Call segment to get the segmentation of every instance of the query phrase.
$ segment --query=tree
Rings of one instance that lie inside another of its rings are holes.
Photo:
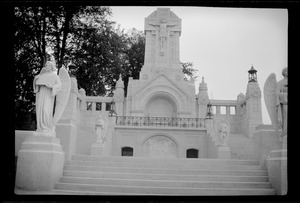
[[[197,71],[198,70],[193,68],[193,63],[191,62],[181,62],[182,70],[185,76],[185,78],[183,79],[188,80],[189,77],[191,81],[192,80],[194,80],[199,76],[195,76],[195,74]]]
[[[34,76],[39,73],[45,62],[50,59],[51,54],[56,61],[59,69],[65,62],[66,56],[70,55],[74,48],[72,45],[72,33],[77,32],[77,28],[81,21],[85,21],[90,24],[97,22],[98,23],[111,13],[110,9],[106,7],[90,7],[84,6],[80,7],[70,6],[48,6],[46,7],[15,7],[15,16],[14,27],[15,31],[14,42],[14,64],[16,72],[16,85],[15,104],[16,123],[22,122],[35,119],[34,105],[35,99],[32,86]]]
[[[133,77],[133,79],[139,79],[139,74],[144,63],[145,45],[145,36],[142,31],[139,31],[133,28],[133,29],[129,30],[127,34],[126,33],[127,41],[127,48],[125,52],[124,62],[122,66],[122,74],[124,82],[125,96],[127,95],[127,89],[129,78],[129,77]]]
[[[77,67],[77,80],[80,87],[85,89],[87,95],[96,96],[111,94],[116,80],[121,72],[121,68],[125,47],[125,39],[124,35],[118,33],[113,27],[113,23],[106,20],[101,23],[101,26],[96,28],[89,25],[83,24],[80,32],[75,35],[76,41],[76,45],[77,49],[73,52],[74,59],[74,63]]]

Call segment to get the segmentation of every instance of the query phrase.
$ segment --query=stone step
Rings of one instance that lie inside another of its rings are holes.
[[[142,157],[124,157],[119,156],[105,157],[100,156],[80,155],[75,155],[72,157],[72,161],[74,160],[89,161],[93,162],[114,163],[124,163],[129,164],[134,163],[138,163],[145,164],[143,163],[160,164],[181,165],[183,164],[188,165],[213,165],[217,166],[230,165],[252,165],[257,166],[258,162],[254,160],[245,160],[223,159],[195,159],[189,158],[191,159],[181,158],[158,158],[146,157],[148,158]]]
[[[164,174],[155,174],[133,173],[111,172],[84,171],[72,171],[64,170],[63,173],[63,177],[80,177],[93,178],[124,179],[129,180],[127,179],[160,180],[167,180],[190,181],[211,181],[232,182],[267,182],[268,180],[268,176],[247,176],[225,175],[192,175]]]
[[[123,160],[118,157],[114,157],[111,161],[105,157],[79,157],[77,156],[72,159],[65,164],[70,165],[97,166],[116,167],[121,167],[154,168],[181,169],[181,170],[188,169],[192,169],[196,170],[201,169],[209,169],[211,170],[217,168],[221,170],[260,170],[261,168],[256,161],[248,160],[250,161],[241,160],[243,161],[237,160],[228,160],[206,159],[183,159],[185,160],[179,159],[150,159],[148,160],[144,158],[132,158],[134,157],[129,158],[127,157]]]
[[[75,177],[63,177],[60,179],[60,183],[71,183],[82,184],[111,185],[122,186],[126,187],[129,186],[133,186],[140,187],[138,186],[147,187],[166,187],[197,188],[271,188],[270,183],[266,182],[231,182],[209,181],[187,181],[169,180],[165,180],[133,179],[117,179],[97,178]]]
[[[174,169],[170,167],[158,168],[151,168],[143,166],[137,167],[123,167],[118,166],[118,167],[96,166],[84,164],[79,165],[79,163],[76,163],[76,165],[72,165],[68,164],[64,166],[64,170],[73,171],[86,171],[109,172],[132,173],[156,174],[176,174],[180,175],[184,174],[191,175],[228,175],[251,176],[266,176],[267,174],[267,170],[222,170],[216,169],[212,170],[204,169],[178,169]]]
[[[248,189],[226,188],[193,188],[177,187],[179,188],[173,187],[157,187],[129,186],[123,187],[125,186],[108,185],[86,184],[62,183],[57,183],[55,186],[55,190],[63,190],[68,191],[66,190],[82,192],[85,194],[94,193],[96,192],[102,195],[108,194],[117,193],[124,195],[125,194],[129,195],[133,194],[154,195],[193,195],[197,196],[202,195],[223,195],[221,196],[228,195],[274,195],[275,193],[274,189],[252,189],[246,188]]]

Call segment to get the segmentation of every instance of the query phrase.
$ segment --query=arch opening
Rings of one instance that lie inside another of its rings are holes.
[[[177,117],[177,111],[178,113],[177,104],[174,98],[166,93],[160,92],[161,93],[156,93],[149,98],[145,104],[144,111],[144,115],[148,117]]]

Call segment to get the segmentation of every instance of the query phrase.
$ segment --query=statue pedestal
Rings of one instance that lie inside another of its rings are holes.
[[[104,144],[102,143],[93,143],[91,147],[91,155],[94,156],[104,156]]]
[[[286,195],[287,193],[287,151],[286,149],[283,149],[279,150],[275,150],[271,151],[270,156],[266,161],[267,161],[267,163],[268,175],[273,188],[276,190],[276,194],[279,195]]]
[[[60,140],[58,138],[47,136],[36,136],[32,135],[27,137],[23,143],[21,149],[18,153],[18,157],[16,177],[16,186],[20,189],[32,191],[46,191],[53,190],[55,184],[59,179],[62,175],[64,162],[64,153],[60,144]]]
[[[269,178],[273,188],[276,190],[276,194],[279,195],[286,195],[287,193],[287,139],[285,136],[279,143],[276,147],[277,149],[271,151],[268,158],[266,159]]]
[[[220,159],[229,159],[231,158],[231,154],[230,150],[228,146],[217,146],[217,158]]]

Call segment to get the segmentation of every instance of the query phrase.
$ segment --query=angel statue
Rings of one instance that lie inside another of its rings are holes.
[[[216,146],[227,146],[227,144],[230,132],[230,124],[227,120],[221,119],[214,120],[216,119],[214,119],[212,123],[207,126],[209,131],[210,137],[211,135],[212,140]]]
[[[268,77],[264,85],[264,98],[266,107],[271,120],[272,124],[278,133],[278,130],[282,130],[282,132],[280,136],[280,140],[287,137],[287,115],[288,101],[287,97],[288,91],[288,69],[287,67],[282,70],[282,74],[284,78],[278,82],[277,82],[275,73],[271,73]]]
[[[217,121],[215,127],[216,133],[217,131],[218,140],[219,145],[226,146],[227,146],[228,139],[230,131],[230,125],[228,121],[224,120],[219,120],[221,121]]]
[[[105,141],[105,138],[106,134],[108,121],[107,117],[105,117],[100,114],[96,119],[95,128],[96,133],[97,137],[96,143],[102,143],[102,145]]]
[[[35,135],[50,136],[55,137],[55,125],[60,118],[67,104],[70,92],[71,85],[71,81],[69,75],[67,71],[64,67],[61,68],[58,75],[54,72],[56,69],[54,62],[47,61],[45,65],[42,69],[39,75],[35,76],[33,83],[33,89],[36,94],[36,113],[37,129]],[[53,116],[54,105],[55,95],[56,98],[55,112]]]

